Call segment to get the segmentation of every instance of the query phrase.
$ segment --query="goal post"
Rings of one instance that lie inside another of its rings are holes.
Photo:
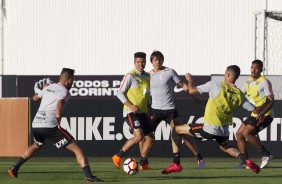
[[[264,65],[264,75],[282,75],[282,11],[269,11],[263,10],[261,11],[254,12],[255,18],[255,59],[259,59],[263,61]]]

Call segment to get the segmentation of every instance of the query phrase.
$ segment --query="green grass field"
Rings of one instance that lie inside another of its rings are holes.
[[[173,183],[178,184],[183,183],[196,184],[229,184],[233,183],[260,184],[282,184],[282,159],[273,159],[269,166],[261,171],[258,175],[247,169],[240,169],[234,168],[238,165],[239,160],[232,158],[206,158],[206,168],[201,170],[197,168],[196,160],[192,158],[182,158],[181,162],[184,170],[180,173],[173,173],[169,175],[161,175],[161,170],[169,165],[172,159],[168,158],[150,158],[150,165],[156,170],[150,171],[141,171],[136,175],[130,176],[124,173],[122,169],[118,170],[113,165],[110,158],[90,158],[91,168],[95,176],[96,175],[107,182],[104,183],[142,183],[146,184]],[[33,158],[26,163],[20,170],[18,179],[11,178],[7,173],[7,169],[17,160],[14,158],[0,158],[0,184],[75,184],[84,183],[84,176],[82,171],[76,163],[74,158]],[[260,160],[258,158],[253,160],[258,164],[260,164]]]

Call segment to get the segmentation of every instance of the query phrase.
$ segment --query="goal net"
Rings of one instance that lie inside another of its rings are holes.
[[[267,11],[263,10],[264,11],[255,12],[255,59],[259,59],[263,61],[265,70],[264,71],[264,75],[282,75],[282,12]]]

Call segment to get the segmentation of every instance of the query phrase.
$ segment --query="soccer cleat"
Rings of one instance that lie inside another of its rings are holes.
[[[242,163],[241,163],[237,166],[235,167],[238,169],[249,169],[249,168],[246,164]]]
[[[173,172],[181,172],[182,170],[182,166],[179,164],[172,163],[168,168],[165,169],[160,173],[165,174],[169,174]]]
[[[260,167],[253,162],[253,161],[248,159],[247,161],[246,159],[246,164],[251,170],[257,174],[260,172]]]
[[[261,168],[262,168],[266,167],[273,158],[273,155],[268,155],[270,156],[266,156],[262,157],[262,161],[260,167]]]
[[[119,169],[120,169],[120,164],[122,160],[122,158],[117,156],[118,155],[114,155],[112,158],[112,160],[115,166]]]
[[[140,170],[155,170],[147,165],[149,164],[145,164],[141,166],[140,164]]]
[[[97,176],[93,176],[89,178],[86,177],[85,180],[85,182],[104,182],[104,181],[96,177]]]
[[[204,169],[205,167],[205,162],[202,158],[202,160],[198,160],[198,168],[200,169]]]
[[[14,178],[17,178],[18,176],[18,170],[13,167],[8,170],[8,174]]]

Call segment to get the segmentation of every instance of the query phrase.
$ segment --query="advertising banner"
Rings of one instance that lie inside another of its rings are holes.
[[[70,91],[73,99],[116,99],[116,95],[121,83],[123,76],[119,75],[114,76],[110,76],[104,75],[106,76],[75,76],[75,81]],[[17,91],[17,97],[31,97],[34,93],[34,86],[36,83],[43,87],[43,84],[57,82],[58,80],[58,76],[17,76],[17,83],[18,84]],[[174,89],[174,98],[193,98],[182,90],[183,89],[176,86]],[[195,85],[202,84],[209,81],[211,77],[209,76],[194,76]],[[203,94],[205,95],[201,95],[201,98],[208,98],[207,94]],[[180,76],[185,82],[186,81],[184,76]]]
[[[109,157],[116,153],[122,146],[128,138],[132,136],[129,131],[129,127],[122,117],[122,105],[120,101],[116,99],[71,99],[68,103],[63,112],[63,117],[61,122],[61,126],[70,132],[88,156],[94,156]],[[260,137],[266,148],[270,150],[273,155],[277,158],[282,157],[282,151],[280,147],[282,139],[281,132],[282,112],[278,109],[282,109],[282,101],[277,101],[275,104],[276,116],[271,126],[260,133]],[[206,103],[206,99],[202,99],[201,105],[190,99],[177,99],[176,102],[179,113],[186,123],[202,123],[204,111]],[[172,154],[171,149],[170,126],[162,122],[158,127],[155,133],[156,140],[152,150],[151,156],[156,157],[170,157]],[[205,157],[218,156],[227,156],[225,153],[221,152],[216,142],[211,140],[205,141],[201,141],[195,140],[201,152]],[[230,125],[230,140],[232,145],[237,147],[235,135],[241,123],[250,113],[243,109],[240,109],[234,112],[233,125]],[[58,150],[55,146],[47,142],[45,147],[36,154],[39,156],[70,156],[73,155],[64,149]],[[40,103],[38,102],[31,102],[31,120],[32,120]],[[257,157],[261,156],[259,152],[254,149],[249,143],[248,145],[250,157]],[[139,149],[137,145],[126,154],[128,156],[139,156]],[[181,154],[183,156],[193,156],[190,150],[183,144]]]

